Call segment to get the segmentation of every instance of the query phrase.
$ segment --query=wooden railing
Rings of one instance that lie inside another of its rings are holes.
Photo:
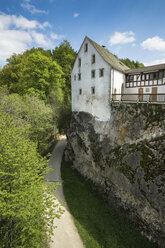
[[[148,94],[150,93],[138,94],[131,93],[129,94],[112,94],[112,97],[111,102],[135,102],[152,103],[158,103],[165,104],[165,93],[151,94],[153,93]]]

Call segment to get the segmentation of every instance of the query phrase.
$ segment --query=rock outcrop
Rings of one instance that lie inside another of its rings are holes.
[[[100,190],[110,205],[114,207],[118,212],[128,218],[150,239],[157,243],[161,248],[165,248],[165,138],[165,111],[162,105],[132,104],[115,104],[113,103],[111,107],[111,120],[107,122],[101,122],[97,120],[89,114],[83,112],[77,113],[73,113],[70,128],[68,132],[68,145],[65,152],[66,158],[73,161],[73,166],[87,179],[91,180],[97,189]]]

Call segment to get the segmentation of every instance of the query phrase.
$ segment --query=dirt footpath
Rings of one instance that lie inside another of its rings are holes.
[[[52,238],[54,242],[50,244],[50,248],[84,248],[83,244],[80,238],[71,216],[68,209],[67,205],[65,204],[64,208],[66,212],[62,215],[60,219],[55,219],[55,225],[58,227],[54,230],[54,234]],[[53,169],[46,177],[45,179],[49,181],[60,181],[61,179],[61,164],[62,156],[64,149],[66,145],[66,140],[64,136],[63,139],[60,140],[55,147],[51,156],[49,164]],[[65,201],[65,199],[62,186],[59,186],[55,193],[56,196],[58,201]]]

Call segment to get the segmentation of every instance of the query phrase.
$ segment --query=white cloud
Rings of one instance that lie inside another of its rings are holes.
[[[111,45],[122,44],[131,43],[135,41],[135,33],[134,33],[131,31],[127,32],[119,33],[121,32],[115,32],[114,35],[111,36],[109,40],[109,44]]]
[[[25,31],[13,30],[3,30],[1,31],[0,32],[0,38],[1,36],[0,43],[0,59],[2,64],[8,57],[9,57],[14,53],[20,53],[28,48],[28,44],[32,42],[32,38],[30,34],[29,33]]]
[[[62,35],[56,34],[52,32],[51,34],[51,38],[54,40],[60,40],[64,38],[64,35]]]
[[[20,53],[32,47],[35,47],[40,46],[46,49],[50,49],[54,47],[55,45],[53,41],[63,37],[61,36],[63,35],[58,35],[53,33],[49,34],[48,33],[48,29],[45,35],[44,30],[45,29],[43,28],[51,26],[50,25],[47,21],[42,24],[35,20],[29,20],[26,18],[22,16],[11,15],[7,15],[3,14],[4,15],[0,15],[0,64],[1,66],[5,64],[5,60],[10,57],[13,53]]]
[[[41,33],[35,32],[37,31],[32,31],[31,35],[33,39],[34,42],[38,45],[43,47],[48,48],[52,47],[53,45],[52,41],[43,34]]]
[[[79,13],[74,13],[73,16],[74,18],[78,18],[79,17]]]
[[[32,14],[48,14],[48,12],[44,10],[37,9],[34,5],[30,4],[31,0],[25,0],[21,3],[21,7],[26,10],[27,10]]]
[[[165,51],[165,40],[164,40],[158,36],[154,36],[154,37],[146,39],[146,40],[141,43],[141,46],[145,49],[152,51]]]
[[[14,26],[15,28],[26,29],[34,29],[38,28],[43,29],[46,27],[50,27],[50,24],[47,22],[45,22],[42,24],[37,21],[33,20],[29,20],[26,18],[22,16],[10,15],[0,14],[0,30],[8,29],[9,27]]]

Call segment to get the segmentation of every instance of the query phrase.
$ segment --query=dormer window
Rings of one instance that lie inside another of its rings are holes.
[[[79,95],[82,95],[82,89],[80,87],[79,91]]]
[[[91,63],[94,64],[95,64],[95,54],[93,54],[92,57]]]
[[[85,43],[84,50],[84,52],[87,52],[88,50],[88,43]]]
[[[81,58],[79,58],[78,61],[78,67],[81,67]]]

